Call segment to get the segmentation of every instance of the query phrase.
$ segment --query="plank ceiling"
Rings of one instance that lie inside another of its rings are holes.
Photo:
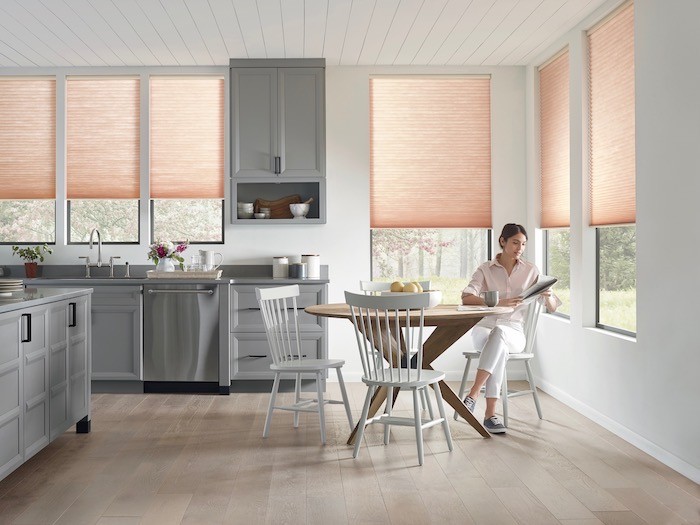
[[[229,58],[325,58],[329,65],[527,65],[559,37],[603,4],[606,0],[0,0],[0,67],[105,66],[194,66],[227,65]]]

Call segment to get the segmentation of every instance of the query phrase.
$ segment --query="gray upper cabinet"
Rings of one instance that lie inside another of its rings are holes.
[[[291,177],[300,178],[325,176],[325,80],[323,60],[292,60],[284,61],[246,60],[231,60],[231,82],[232,176],[239,178],[260,178]],[[295,67],[277,67],[284,64]]]

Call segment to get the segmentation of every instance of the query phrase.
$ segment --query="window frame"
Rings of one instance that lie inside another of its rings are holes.
[[[543,229],[544,239],[543,246],[544,250],[543,259],[543,269],[545,275],[550,275],[549,270],[549,242],[550,228],[546,229]],[[554,316],[569,320],[571,319],[571,315],[560,311],[549,312],[545,309],[543,313]],[[571,279],[570,274],[570,263],[569,266],[569,279]],[[569,258],[570,256],[570,244],[569,246]],[[568,229],[570,230],[570,226]]]
[[[221,241],[196,241],[185,239],[177,240],[169,239],[173,242],[187,242],[192,245],[224,245],[225,243],[226,220],[225,205],[225,198],[221,198]],[[155,221],[154,210],[154,199],[149,197],[149,243],[157,242],[154,236]],[[197,200],[218,200],[216,199],[194,199]],[[173,199],[176,200],[188,200],[186,199]],[[168,200],[166,199],[157,199],[160,200]]]
[[[28,245],[36,245],[40,244],[55,245],[57,244],[57,231],[58,209],[58,199],[53,199],[54,205],[54,240],[49,242],[50,241],[10,241],[8,242],[0,241],[0,246],[11,246],[15,245],[19,246]],[[50,199],[7,199],[10,200],[52,200]]]
[[[595,327],[604,330],[631,337],[636,338],[637,333],[625,329],[610,325],[607,325],[600,322],[600,258],[600,232],[603,227],[595,227],[595,241],[596,263],[596,283],[595,306]],[[635,268],[636,266],[636,257],[635,259]]]
[[[125,241],[121,242],[117,241],[102,241],[103,245],[141,245],[141,199],[127,199],[130,200],[135,200],[137,203],[137,241]],[[71,241],[71,204],[72,200],[88,200],[86,199],[65,199],[66,211],[66,245],[88,245],[90,241],[86,242]],[[110,200],[108,199],[94,199],[97,200]]]

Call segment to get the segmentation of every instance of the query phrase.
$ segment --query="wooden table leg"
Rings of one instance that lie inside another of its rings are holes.
[[[479,434],[486,438],[490,438],[491,437],[489,433],[477,418],[469,411],[463,402],[444,380],[439,383],[442,396],[445,401],[456,410],[458,414],[462,416]]]
[[[370,407],[368,413],[368,419],[374,417],[386,399],[387,395],[387,387],[379,387],[372,398],[370,403]],[[356,434],[358,430],[359,421],[351,433],[347,443],[349,445],[354,445]],[[392,407],[396,400],[400,389],[396,387],[393,390],[393,394]]]

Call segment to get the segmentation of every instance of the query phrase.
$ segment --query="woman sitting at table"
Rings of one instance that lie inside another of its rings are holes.
[[[495,414],[496,404],[500,394],[507,353],[522,353],[526,344],[523,322],[527,309],[521,296],[523,291],[538,280],[539,272],[535,265],[521,259],[528,238],[526,231],[522,225],[511,223],[505,225],[499,237],[499,243],[502,250],[494,259],[479,266],[473,275],[469,284],[462,292],[462,303],[466,305],[486,305],[480,294],[487,291],[499,291],[498,306],[513,307],[513,313],[485,317],[470,331],[474,346],[481,353],[474,383],[464,402],[470,412],[473,412],[481,389],[485,386],[486,407],[484,425],[490,433],[505,433],[506,428]],[[562,304],[550,291],[541,292],[541,299],[550,313]]]

